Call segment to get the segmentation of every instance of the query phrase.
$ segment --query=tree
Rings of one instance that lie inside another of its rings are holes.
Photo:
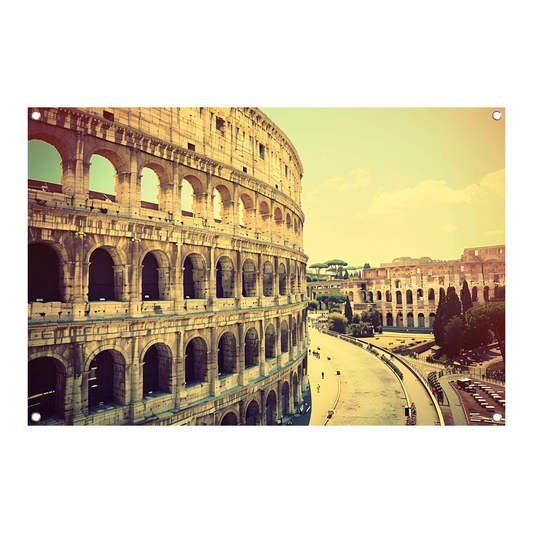
[[[439,302],[433,326],[433,331],[435,338],[436,344],[442,347],[446,352],[445,328],[450,320],[455,316],[461,316],[461,304],[455,290],[456,288],[449,286],[445,297],[440,299]]]
[[[352,308],[350,303],[349,298],[347,298],[345,303],[345,307],[344,314],[347,320],[348,324],[351,324],[353,319],[353,315]]]
[[[338,275],[339,266],[346,266],[349,264],[348,263],[342,260],[338,259],[333,259],[325,262],[327,266],[331,268],[334,267],[335,269],[335,277],[339,276]]]
[[[474,327],[481,329],[485,327],[493,333],[497,340],[504,363],[505,363],[505,302],[493,302],[480,306],[473,307],[466,313],[466,320],[469,328]]]
[[[316,263],[312,265],[308,268],[312,268],[316,269],[317,277],[321,276],[320,275],[320,270],[328,267],[328,265],[324,263]]]
[[[336,313],[331,313],[328,318],[329,325],[329,329],[336,332],[344,334],[346,333],[347,319],[340,314]]]
[[[459,353],[463,347],[463,341],[465,333],[465,324],[460,316],[453,316],[444,328],[445,347],[444,351],[446,354],[448,361],[452,361],[461,354]]]
[[[363,269],[369,269],[371,268],[369,263],[365,263]]]
[[[473,307],[470,290],[469,289],[468,284],[466,280],[464,280],[463,285],[461,292],[461,297],[462,311],[463,315],[466,315],[467,311],[471,308]]]

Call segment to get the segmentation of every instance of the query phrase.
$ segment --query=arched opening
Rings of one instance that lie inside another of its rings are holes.
[[[97,354],[91,362],[89,367],[90,373],[88,381],[89,393],[88,392],[89,407],[113,403],[114,397],[115,373],[112,354],[107,349]]]
[[[269,205],[264,201],[260,203],[259,209],[261,224],[261,230],[262,234],[268,236],[270,233],[270,212]]]
[[[388,312],[386,316],[386,325],[389,326],[393,326],[393,317],[392,313]]]
[[[407,305],[412,305],[413,303],[413,297],[411,289],[408,289],[406,292],[406,301]]]
[[[101,195],[92,195],[91,192],[103,193],[103,199],[106,199],[110,201],[115,201],[115,190],[117,174],[116,168],[108,158],[100,154],[96,153],[91,156],[90,161],[89,188],[90,192],[90,198],[101,198]]]
[[[245,367],[253,366],[259,364],[259,338],[257,332],[255,328],[250,328],[247,332],[245,338]]]
[[[282,296],[286,295],[287,277],[286,273],[286,269],[284,263],[280,263],[278,267],[279,275],[279,295]]]
[[[257,297],[256,276],[256,271],[254,261],[248,258],[243,264],[242,275],[242,293],[243,297]]]
[[[97,248],[92,253],[90,257],[89,274],[89,286],[88,297],[89,301],[111,301],[116,299],[115,294],[114,271],[114,262],[109,253],[102,248]]]
[[[223,256],[217,261],[216,270],[216,298],[234,298],[234,269],[232,260],[227,256]]]
[[[428,292],[428,300],[434,302],[435,298],[434,288],[430,288]]]
[[[62,301],[60,287],[60,276],[58,256],[52,247],[41,243],[36,243],[28,245],[28,302],[41,302]]]
[[[401,291],[396,291],[396,303],[397,305],[401,305],[402,303],[402,295]]]
[[[58,362],[52,357],[41,357],[28,362],[28,417],[31,418],[32,413],[39,413],[41,417],[58,416],[63,418],[65,382],[64,370]]]
[[[280,207],[276,208],[274,212],[275,234],[277,242],[281,242],[283,239],[283,218],[282,213]]]
[[[423,299],[423,290],[419,288],[417,291],[417,297],[418,301],[422,301]]]
[[[193,253],[187,256],[183,264],[183,290],[184,298],[195,299],[205,299],[207,290],[206,285],[206,275],[204,261],[202,255],[195,253]]]
[[[297,375],[295,372],[293,375],[293,404],[295,408],[297,407],[298,403],[298,380]]]
[[[288,416],[287,415],[289,411],[289,393],[290,389],[289,385],[287,381],[286,380],[283,384],[282,389],[282,417]]]
[[[237,417],[234,412],[230,412],[226,414],[222,420],[220,425],[223,426],[236,426],[238,425],[238,421]]]
[[[185,178],[182,182],[181,193],[181,202],[182,216],[194,217],[194,190],[191,184]]]
[[[207,346],[204,340],[200,337],[195,337],[188,342],[185,351],[185,382],[186,386],[191,386],[201,382],[206,382],[208,377],[207,373],[208,367]]]
[[[414,317],[412,312],[409,312],[407,315],[407,327],[414,327]]]
[[[268,297],[273,296],[274,292],[274,272],[272,262],[266,261],[263,267],[263,296]]]
[[[28,178],[30,182],[35,181],[48,183],[61,184],[62,171],[61,156],[54,146],[42,140],[30,140],[28,143]]]
[[[213,196],[213,208],[214,220],[218,223],[228,224],[232,223],[232,199],[228,188],[224,185],[216,185]]]
[[[348,294],[349,301],[353,301],[354,295],[353,291],[349,291]]]
[[[445,297],[445,289],[441,287],[439,290],[439,301]]]
[[[141,188],[141,205],[143,208],[154,209],[158,210],[159,204],[159,177],[155,171],[155,170],[147,166],[142,169]]]
[[[267,396],[266,405],[266,425],[268,426],[273,425],[277,417],[277,397],[275,391],[271,390]]]
[[[435,318],[435,313],[430,313],[429,318],[429,327],[433,327],[433,325]]]
[[[419,313],[418,316],[418,327],[425,327],[425,318],[423,313]]]
[[[281,353],[283,353],[288,352],[289,348],[289,336],[288,325],[286,321],[287,320],[283,320],[281,324],[281,328],[280,341],[281,347],[280,345]]]
[[[374,292],[370,291],[368,293],[368,299],[370,303],[373,303],[374,302],[374,298],[373,293]]]
[[[276,335],[275,330],[272,324],[269,324],[265,332],[265,359],[270,359],[275,357],[275,347]]]
[[[403,327],[403,316],[402,312],[399,312],[397,315],[396,322],[396,326],[399,327]]]
[[[240,217],[239,219],[240,225],[244,228],[248,230],[253,230],[255,226],[254,215],[254,206],[253,202],[251,198],[248,194],[242,194],[239,201],[239,213]]]
[[[221,376],[231,374],[237,372],[237,364],[236,341],[235,336],[230,332],[225,332],[221,337],[218,344],[218,375]]]
[[[471,293],[472,302],[477,302],[478,300],[478,291],[477,287],[473,287]]]
[[[147,351],[144,357],[143,366],[143,394],[146,395],[155,392],[171,392],[170,385],[172,358],[168,346],[161,343],[158,343],[151,346]]]
[[[381,301],[382,299],[382,295],[381,291],[377,291],[377,301]]]
[[[490,291],[489,287],[485,286],[483,292],[483,298],[485,302],[489,302],[490,300]]]
[[[248,406],[246,411],[245,420],[245,425],[250,425],[254,426],[260,424],[260,415],[259,417],[260,412],[258,403],[253,399]]]
[[[142,300],[160,300],[159,285],[158,263],[154,255],[149,251],[144,258],[142,264]]]

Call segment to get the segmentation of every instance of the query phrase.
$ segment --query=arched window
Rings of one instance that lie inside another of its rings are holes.
[[[194,216],[194,190],[191,184],[185,179],[182,181],[181,196],[181,202],[182,216],[187,216],[191,217]]]
[[[263,268],[263,296],[268,297],[273,296],[274,292],[274,279],[273,266],[271,262],[265,261]]]
[[[432,288],[430,288],[428,292],[428,300],[433,301],[435,300],[435,296],[434,289]]]
[[[424,315],[423,313],[419,313],[418,316],[418,327],[424,327],[425,325],[425,320]]]
[[[60,278],[57,253],[50,246],[40,243],[28,245],[28,302],[41,302],[62,301],[60,293]]]
[[[93,154],[90,159],[90,163],[89,188],[90,192],[104,193],[104,200],[106,197],[110,200],[115,200],[115,194],[116,176],[117,172],[112,162],[102,155],[97,154]],[[100,198],[101,195],[90,195],[90,197]]]
[[[401,305],[402,303],[402,295],[401,291],[397,291],[396,294],[396,304]]]
[[[289,336],[288,325],[287,323],[284,319],[281,325],[281,336],[280,334],[281,351],[282,353],[287,352],[289,349]]]
[[[238,425],[238,420],[236,415],[232,412],[230,412],[225,415],[221,422],[222,427],[223,426],[234,426]]]
[[[414,317],[412,312],[409,312],[407,315],[407,327],[414,327]]]
[[[201,254],[193,253],[187,256],[183,264],[183,282],[184,298],[197,299],[205,299],[207,291],[205,266]]]
[[[28,179],[48,183],[61,184],[62,170],[61,161],[61,157],[55,147],[45,141],[39,140],[30,140],[28,143]]]
[[[159,283],[158,264],[156,259],[153,254],[148,252],[142,262],[142,300],[160,300],[159,287]]]
[[[253,366],[259,364],[259,338],[257,332],[255,328],[251,328],[246,332],[245,343],[245,367]]]
[[[142,169],[141,188],[141,205],[143,208],[154,209],[158,210],[159,202],[158,196],[159,194],[159,177],[155,171],[147,166]]]
[[[412,305],[413,303],[413,299],[412,292],[409,288],[406,293],[406,302],[408,305]]]
[[[282,389],[282,417],[284,417],[288,414],[289,410],[289,393],[290,389],[289,385],[287,381],[286,380],[283,384]]]
[[[377,301],[381,301],[382,299],[382,295],[381,291],[377,291]]]
[[[230,332],[225,332],[221,337],[218,346],[218,371],[219,375],[231,374],[237,372],[237,364],[236,341],[234,335]]]
[[[159,370],[157,349],[154,345],[149,348],[144,358],[143,369],[143,395],[147,395],[162,389],[159,385]]]
[[[245,425],[258,425],[260,422],[260,418],[259,416],[260,412],[258,404],[255,400],[252,400],[248,406],[246,411],[245,420]]]
[[[276,335],[275,330],[272,324],[269,324],[265,332],[265,359],[269,359],[275,357],[275,345]]]
[[[187,345],[185,351],[185,378],[186,386],[190,386],[200,382],[206,382],[208,376],[207,372],[208,368],[207,351],[207,346],[204,340],[200,337],[194,337]]]
[[[113,260],[107,251],[102,248],[98,248],[92,252],[90,257],[89,276],[89,290],[88,295],[89,301],[110,300],[115,300],[114,273],[114,264]]]
[[[95,356],[90,365],[90,375],[88,381],[89,392],[88,396],[89,402],[89,407],[112,403],[114,400],[114,373],[113,358],[111,354],[106,350]]]
[[[247,259],[243,264],[242,275],[242,293],[243,297],[257,297],[256,276],[255,264],[251,259]]]
[[[271,390],[267,396],[266,405],[266,425],[273,425],[276,420],[277,412],[277,397],[275,391]]]
[[[216,270],[216,298],[234,298],[234,270],[232,261],[228,256],[223,256],[217,261]]]
[[[477,287],[473,287],[472,290],[471,296],[472,300],[472,302],[477,302],[478,300],[478,291]]]
[[[417,291],[417,298],[419,301],[423,300],[423,290],[419,288]]]
[[[279,281],[279,295],[282,296],[286,295],[286,290],[287,280],[286,269],[284,263],[280,263],[278,266],[279,278],[278,283]]]
[[[485,302],[489,302],[490,300],[490,291],[489,287],[484,287],[483,293],[483,297]]]
[[[28,362],[28,418],[34,413],[38,413],[43,417],[55,415],[63,418],[63,410],[65,379],[64,373],[59,369],[60,365],[51,357],[42,357]]]

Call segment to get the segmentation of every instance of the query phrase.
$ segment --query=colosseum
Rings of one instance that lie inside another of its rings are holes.
[[[431,331],[440,299],[445,296],[447,287],[454,286],[458,296],[466,279],[474,306],[481,305],[503,296],[505,289],[505,245],[466,248],[460,259],[445,261],[432,260],[428,257],[417,259],[408,257],[396,258],[390,263],[382,263],[379,268],[362,269],[359,273],[360,277],[353,277],[346,280],[335,280],[307,283],[308,298],[314,299],[319,293],[334,292],[346,294],[351,303],[354,312],[362,312],[374,305],[381,316],[381,324],[387,328],[416,328],[420,331],[424,330]]]
[[[28,184],[28,424],[43,425],[277,425],[297,409],[307,386],[307,303],[305,277],[307,258],[303,251],[303,213],[300,200],[303,169],[298,153],[286,135],[259,108],[36,108],[28,108],[28,139],[42,141],[54,147],[61,160],[61,183],[31,178]],[[91,189],[91,158],[96,155],[106,158],[114,168],[114,194]],[[157,175],[157,203],[142,199],[143,172]],[[182,191],[191,190],[192,209],[182,209]]]

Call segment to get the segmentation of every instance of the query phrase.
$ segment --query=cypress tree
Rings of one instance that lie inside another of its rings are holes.
[[[468,284],[466,280],[464,280],[463,285],[461,292],[461,294],[462,314],[465,315],[469,309],[473,307],[470,290],[469,289]]]
[[[345,307],[344,314],[348,322],[348,324],[352,324],[353,314],[349,298],[347,298],[345,303]]]

